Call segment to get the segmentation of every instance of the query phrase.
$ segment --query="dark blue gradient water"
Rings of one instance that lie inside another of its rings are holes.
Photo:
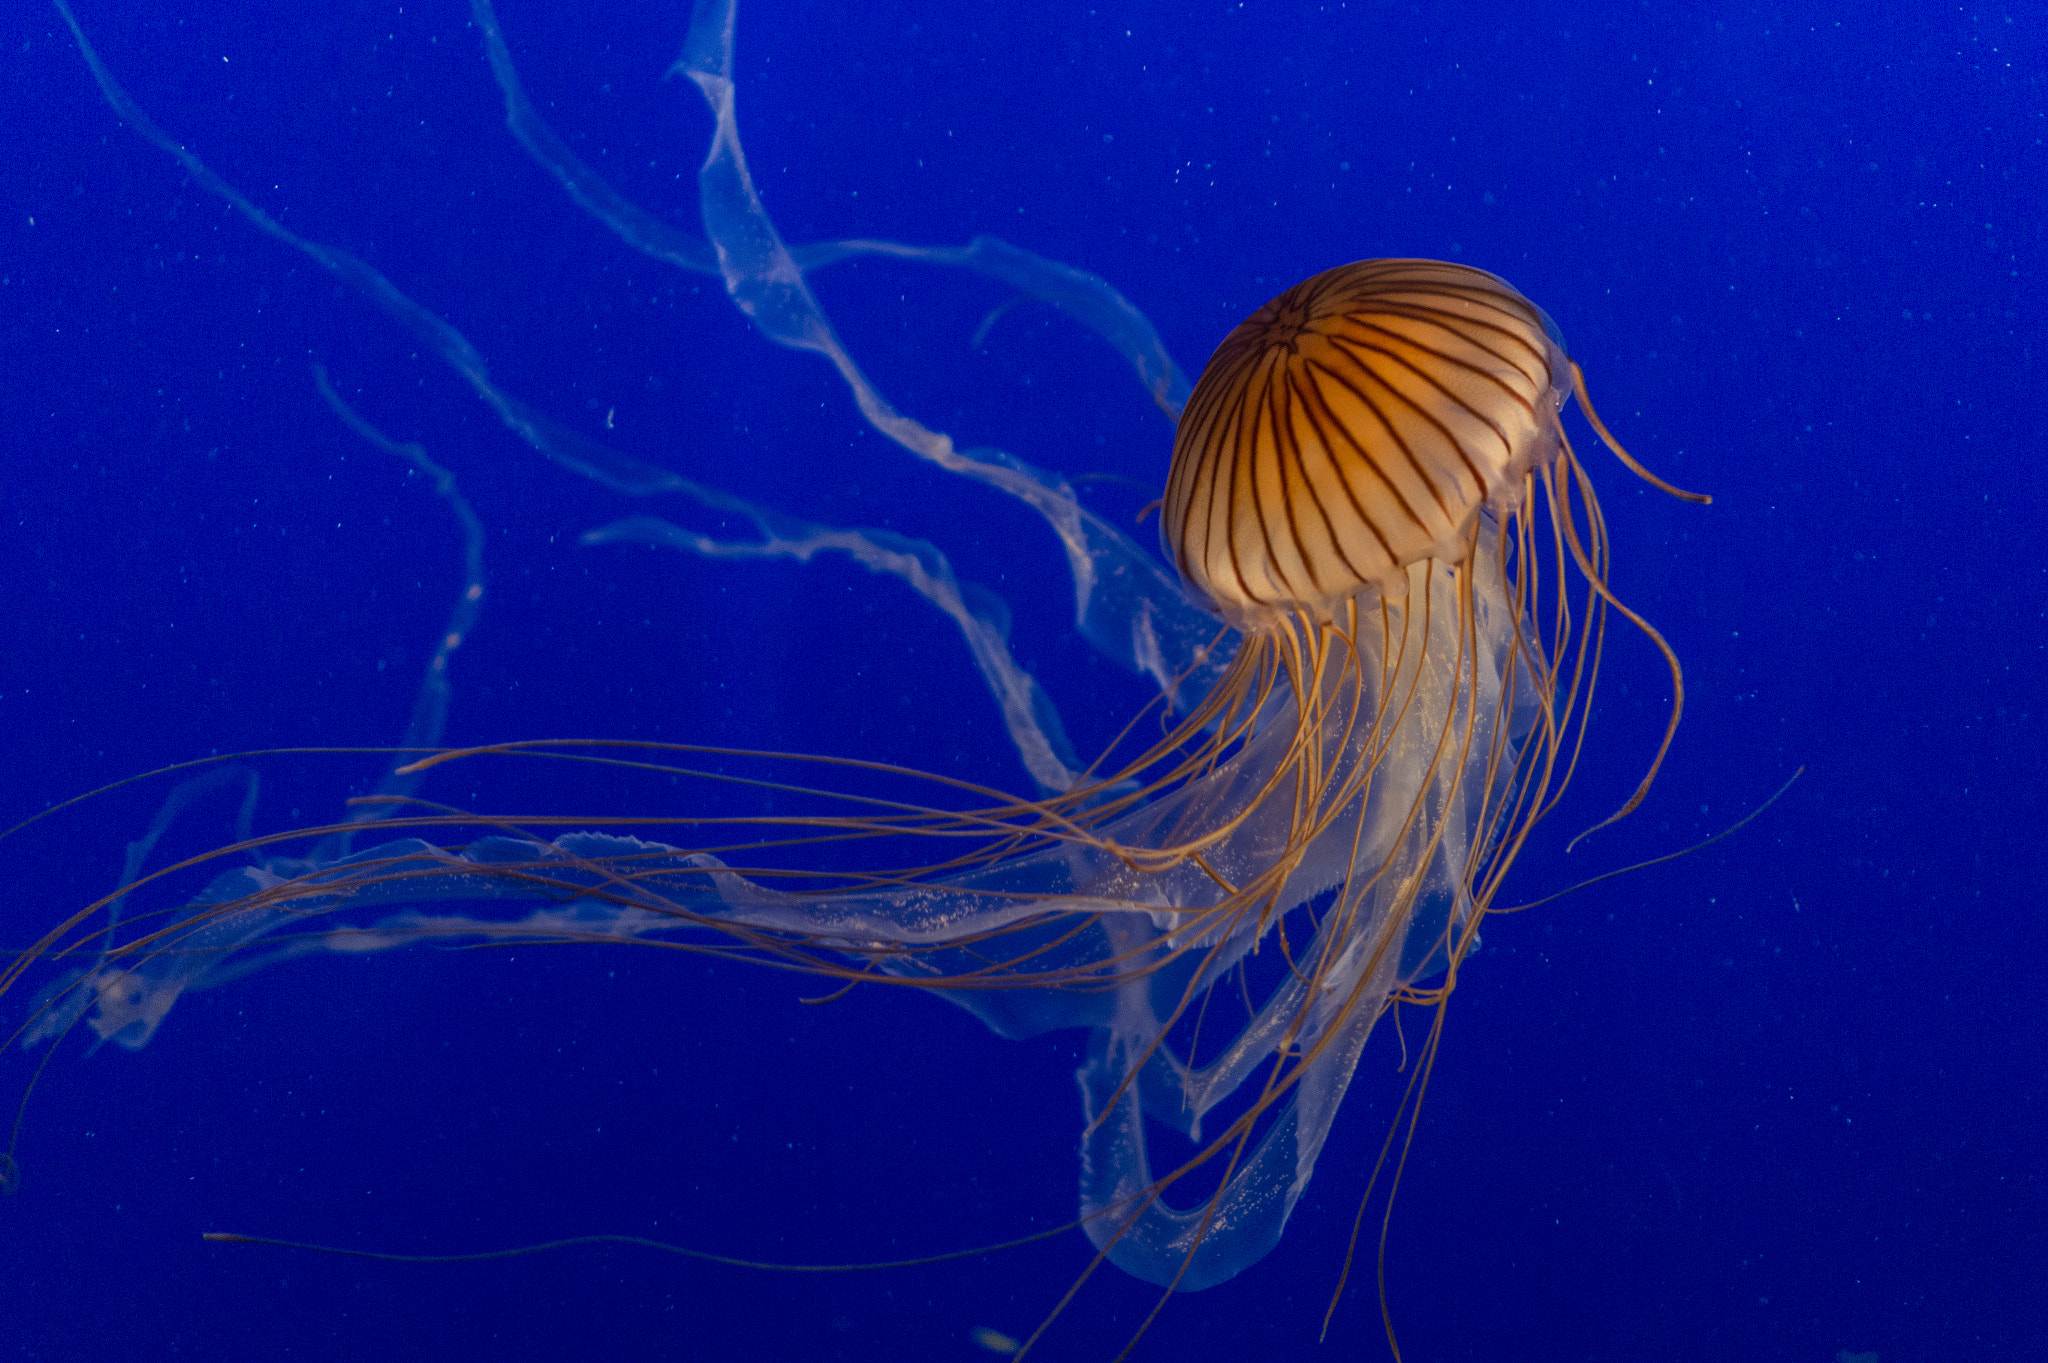
[[[2040,741],[2048,636],[2039,427],[2047,64],[2037,24],[2018,8],[936,4],[747,2],[739,12],[738,107],[753,177],[785,237],[958,244],[986,232],[1108,278],[1193,372],[1232,323],[1297,277],[1361,256],[1435,255],[1500,272],[1557,319],[1607,421],[1643,462],[1715,504],[1675,503],[1588,449],[1615,540],[1615,589],[1663,630],[1686,665],[1685,724],[1646,805],[1566,855],[1563,842],[1623,800],[1655,747],[1670,689],[1655,652],[1617,627],[1574,791],[1515,869],[1515,902],[1690,843],[1728,826],[1803,765],[1805,777],[1737,837],[1490,924],[1459,988],[1386,1241],[1386,1296],[1405,1359],[2048,1358]],[[1009,1043],[933,999],[874,988],[822,1006],[805,980],[638,948],[523,947],[301,960],[184,1000],[142,1052],[65,1042],[41,1074],[16,1136],[20,1190],[0,1203],[0,1342],[19,1358],[987,1359],[976,1328],[1028,1336],[1090,1261],[1080,1234],[940,1265],[828,1276],[770,1274],[609,1247],[440,1267],[202,1242],[221,1230],[409,1254],[466,1253],[605,1231],[784,1263],[900,1259],[1009,1240],[1072,1218],[1080,1034]],[[315,363],[366,419],[451,468],[485,527],[489,595],[452,665],[449,742],[593,736],[760,746],[898,761],[1027,793],[1030,785],[958,634],[901,585],[844,562],[734,563],[578,542],[584,530],[639,512],[742,532],[689,506],[624,498],[540,458],[408,331],[236,213],[113,116],[56,12],[22,4],[0,21],[0,555],[0,824],[161,765],[237,750],[395,744],[463,577],[461,528],[424,478],[345,428],[315,391]],[[1012,651],[1045,685],[1083,754],[1109,740],[1148,693],[1076,636],[1058,546],[1028,510],[913,460],[865,427],[829,366],[764,341],[717,284],[636,254],[576,206],[516,143],[462,3],[159,6],[85,1],[78,18],[141,109],[292,232],[352,252],[470,339],[505,390],[572,430],[794,516],[928,537],[1013,612]],[[813,281],[848,348],[903,412],[1072,476],[1091,507],[1127,521],[1162,485],[1173,431],[1114,350],[1055,310],[1009,300],[996,283],[915,263],[864,259]],[[499,17],[534,104],[582,158],[648,211],[692,232],[710,119],[674,61],[688,6],[504,4]],[[1376,1039],[1281,1249],[1227,1285],[1167,1302],[1133,1358],[1387,1357],[1367,1237],[1320,1350],[1356,1207],[1404,1078],[1392,1037]],[[174,781],[159,777],[63,810],[0,843],[9,950],[106,892]],[[423,795],[504,812],[609,814],[660,805],[661,784],[500,762],[436,773]],[[380,774],[369,756],[260,758],[259,832],[329,821]],[[1115,1358],[1157,1294],[1108,1268],[1085,1283],[1033,1356]],[[174,825],[153,865],[230,840],[237,799],[223,791]],[[0,1059],[5,1118],[44,1052]],[[35,976],[0,1000],[7,1031],[26,1017]]]

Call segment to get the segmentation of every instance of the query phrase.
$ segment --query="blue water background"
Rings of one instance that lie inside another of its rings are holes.
[[[1614,587],[1662,629],[1686,664],[1685,725],[1644,808],[1565,856],[1561,843],[1624,799],[1652,752],[1670,691],[1655,653],[1617,628],[1578,782],[1509,887],[1522,900],[1714,833],[1806,766],[1778,806],[1735,839],[1489,925],[1459,987],[1387,1241],[1387,1295],[1408,1359],[2038,1359],[2048,1356],[2040,737],[2047,635],[2040,445],[2045,43],[2024,6],[799,4],[749,0],[738,16],[740,125],[756,180],[785,237],[958,244],[983,231],[1103,275],[1148,314],[1191,374],[1229,325],[1297,277],[1361,256],[1433,255],[1497,270],[1555,315],[1613,429],[1654,470],[1716,498],[1703,510],[1639,485],[1575,426],[1615,535]],[[524,948],[304,960],[183,1001],[141,1053],[66,1042],[26,1109],[19,1194],[0,1203],[0,1349],[20,1358],[976,1359],[975,1327],[1027,1335],[1089,1260],[1081,1235],[939,1266],[830,1277],[772,1275],[610,1248],[454,1267],[398,1266],[201,1242],[207,1229],[433,1254],[616,1231],[769,1261],[835,1262],[929,1254],[1014,1238],[1073,1215],[1079,1034],[1008,1043],[935,1000],[876,988],[816,1007],[803,980],[639,948]],[[111,115],[53,11],[22,4],[0,19],[1,824],[113,780],[216,751],[396,742],[461,577],[459,529],[423,479],[344,429],[314,393],[314,361],[370,420],[453,469],[488,530],[489,597],[454,665],[450,742],[598,736],[765,746],[892,760],[1029,790],[958,635],[902,586],[842,562],[735,564],[578,543],[582,531],[640,510],[740,533],[679,503],[632,503],[541,460],[383,313],[237,216]],[[917,462],[864,427],[827,365],[767,344],[716,286],[635,255],[567,199],[513,142],[463,4],[85,4],[79,17],[143,109],[292,230],[354,252],[472,339],[509,392],[581,432],[789,514],[928,537],[1014,611],[1013,645],[1089,753],[1147,696],[1077,638],[1057,544],[1027,510]],[[817,275],[816,292],[881,392],[927,424],[1076,476],[1090,505],[1128,520],[1163,483],[1172,429],[1110,347],[1048,307],[1016,306],[971,345],[1001,286],[914,263],[862,260]],[[693,231],[709,117],[673,62],[687,6],[503,4],[500,19],[534,100],[576,151],[647,210]],[[1369,1256],[1354,1271],[1326,1346],[1314,1341],[1402,1074],[1377,1038],[1280,1250],[1232,1283],[1168,1303],[1134,1358],[1385,1358]],[[0,843],[9,948],[108,891],[171,781],[100,796]],[[663,786],[503,763],[437,775],[425,795],[504,811],[602,814],[661,806]],[[264,759],[258,831],[328,820],[378,775],[367,757]],[[1114,1357],[1157,1293],[1105,1268],[1044,1339],[1046,1360]],[[229,839],[233,798],[195,807],[162,849],[183,856]],[[16,1050],[0,1062],[7,1114],[34,1065]]]

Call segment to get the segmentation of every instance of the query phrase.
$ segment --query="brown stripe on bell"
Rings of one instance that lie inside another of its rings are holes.
[[[1356,262],[1318,274],[1279,295],[1230,332],[1213,355],[1182,414],[1163,506],[1161,541],[1189,586],[1230,623],[1253,632],[1296,610],[1327,618],[1342,602],[1367,590],[1405,594],[1408,564],[1427,558],[1463,562],[1482,506],[1507,511],[1520,497],[1526,474],[1555,457],[1561,438],[1557,414],[1572,386],[1570,363],[1542,311],[1504,281],[1484,271],[1443,261],[1393,259]]]

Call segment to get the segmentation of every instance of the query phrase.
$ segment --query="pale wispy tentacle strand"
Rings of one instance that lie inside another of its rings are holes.
[[[868,255],[887,256],[971,271],[1009,285],[1021,294],[1060,309],[1110,342],[1132,365],[1142,384],[1169,416],[1177,417],[1191,386],[1148,318],[1100,276],[1054,261],[1000,239],[981,234],[962,247],[926,247],[881,240],[851,240],[794,245],[788,249],[806,274],[846,258]],[[507,126],[528,153],[582,207],[636,250],[691,272],[717,276],[722,272],[711,244],[652,215],[620,194],[549,127],[525,92],[490,0],[472,0],[472,14],[481,34],[489,64],[505,101]]]
[[[1080,768],[1054,706],[1034,677],[1016,662],[1008,647],[1008,609],[992,593],[957,578],[944,554],[930,543],[877,529],[849,529],[788,520],[729,498],[722,509],[737,511],[751,519],[761,535],[757,541],[720,540],[653,517],[628,518],[584,534],[585,544],[645,542],[713,558],[792,559],[803,563],[822,553],[842,553],[875,572],[898,578],[954,621],[1001,712],[1007,732],[1034,781],[1046,792],[1066,791],[1074,784]]]
[[[259,231],[296,250],[353,287],[409,331],[460,374],[516,435],[547,457],[615,491],[634,496],[675,489],[676,474],[612,450],[567,430],[506,394],[493,383],[481,354],[459,331],[408,296],[380,272],[348,252],[294,234],[203,163],[195,154],[153,122],[106,70],[65,0],[52,0],[70,29],[106,100],[120,118],[145,139],[176,159],[198,185],[227,202]]]
[[[481,614],[486,588],[483,557],[486,538],[483,525],[457,484],[454,473],[433,459],[420,444],[396,442],[353,410],[333,388],[323,367],[314,365],[315,382],[324,401],[355,434],[378,449],[405,461],[430,480],[434,489],[460,523],[463,536],[463,583],[429,658],[400,749],[412,753],[441,745],[454,693],[449,678],[452,655],[467,641]],[[388,771],[374,788],[375,799],[355,804],[346,822],[358,825],[383,819],[416,791],[423,777],[400,770]],[[352,834],[339,832],[323,842],[313,855],[315,861],[333,860],[348,853]]]
[[[1149,673],[1169,692],[1195,669],[1198,688],[1216,671],[1205,652],[1216,631],[1210,618],[1184,600],[1172,576],[1159,561],[1101,518],[1080,505],[1064,481],[997,449],[959,449],[950,437],[898,412],[872,385],[840,342],[804,277],[802,268],[773,225],[748,172],[738,129],[732,67],[734,0],[705,0],[695,11],[684,55],[674,67],[698,85],[716,122],[712,145],[699,177],[702,216],[732,301],[777,344],[818,354],[835,366],[869,425],[918,457],[1007,493],[1039,511],[1064,547],[1075,586],[1077,626],[1099,649],[1126,665]]]
[[[362,293],[457,371],[520,438],[554,462],[613,491],[635,496],[674,492],[768,526],[768,512],[679,474],[621,453],[549,419],[496,386],[480,353],[460,331],[416,302],[381,273],[348,252],[293,233],[205,165],[195,153],[153,123],[106,69],[64,0],[54,0],[110,107],[142,137],[175,158],[199,186],[227,202],[260,232],[302,253]],[[1008,608],[980,588],[968,588],[983,604],[970,610],[942,555],[928,551],[943,571],[922,585],[915,574],[882,566],[885,561],[917,562],[917,555],[892,559],[870,539],[865,563],[912,585],[959,624],[1032,779],[1048,789],[1066,789],[1075,765],[1058,717],[1044,689],[1012,659],[1004,637]],[[545,124],[530,115],[486,4],[481,7],[494,69],[506,93],[515,133],[579,201],[638,248],[688,268],[710,268],[710,248],[632,208],[570,154]],[[466,587],[434,652],[401,748],[431,747],[441,740],[450,698],[445,672],[449,653],[465,639],[482,597],[481,530],[447,473],[418,447],[389,440],[340,401],[321,373],[316,377],[323,396],[349,426],[371,443],[415,464],[431,478],[465,525]],[[404,797],[417,788],[417,778],[387,775],[375,790],[381,796]],[[393,800],[359,804],[350,821],[372,822],[398,806]],[[313,859],[330,861],[347,851],[347,838],[340,836]],[[1151,670],[1170,675],[1163,649]],[[831,531],[858,538],[861,531]]]
[[[1063,310],[1114,346],[1133,366],[1145,388],[1168,415],[1177,418],[1191,386],[1147,317],[1100,276],[1054,261],[994,237],[981,234],[962,247],[922,247],[881,240],[848,240],[790,246],[791,258],[807,273],[852,256],[880,255],[969,270],[1010,285],[1024,295]],[[518,75],[491,0],[472,0],[472,14],[505,103],[508,128],[532,157],[582,207],[635,249],[688,271],[718,276],[722,268],[712,245],[652,215],[620,194],[557,135],[531,102]]]

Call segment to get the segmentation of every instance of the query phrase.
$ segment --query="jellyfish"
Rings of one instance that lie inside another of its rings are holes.
[[[522,743],[437,752],[456,626],[436,655],[403,762],[343,823],[239,841],[222,856],[255,855],[172,913],[105,926],[101,916],[150,879],[129,874],[110,900],[83,908],[0,974],[3,989],[38,959],[71,967],[38,997],[21,1037],[37,1045],[78,1026],[129,1048],[146,1045],[183,992],[312,952],[369,953],[432,940],[639,942],[798,971],[846,986],[913,987],[966,1010],[1005,1038],[1085,1028],[1077,1221],[1104,1262],[1174,1292],[1229,1280],[1272,1251],[1310,1180],[1370,1035],[1402,1006],[1431,1010],[1417,1079],[1427,1077],[1446,1003],[1531,829],[1557,806],[1582,742],[1608,614],[1618,611],[1671,658],[1660,636],[1611,593],[1608,538],[1593,483],[1560,421],[1572,397],[1608,448],[1648,479],[1600,421],[1554,322],[1500,277],[1465,265],[1402,258],[1341,264],[1286,290],[1226,335],[1190,392],[1141,315],[1099,280],[986,238],[959,249],[855,241],[792,249],[777,233],[745,169],[732,78],[733,2],[702,0],[680,68],[701,91],[717,123],[700,181],[707,248],[627,205],[548,131],[522,95],[487,0],[473,3],[515,134],[578,202],[647,254],[715,273],[768,340],[824,357],[869,423],[912,454],[1025,503],[1057,532],[1075,585],[1077,626],[1092,644],[1157,681],[1160,693],[1101,754],[1075,756],[1043,691],[1004,648],[999,620],[932,546],[873,531],[800,523],[566,433],[500,388],[468,341],[364,262],[283,228],[146,119],[73,30],[114,110],[261,230],[361,291],[463,375],[506,425],[555,462],[626,495],[681,494],[752,520],[758,540],[718,542],[641,514],[591,532],[591,543],[645,542],[713,556],[847,554],[930,600],[961,634],[1037,789],[1024,796],[906,768],[776,753],[815,775],[803,785],[733,774],[751,755],[680,744]],[[1177,425],[1157,517],[1162,562],[1079,504],[1063,480],[996,450],[966,450],[890,406],[841,344],[805,275],[855,253],[886,253],[991,275],[1066,309],[1115,343]],[[703,814],[671,807],[631,819],[515,821],[417,801],[421,779],[483,756],[589,762],[802,797],[803,813]],[[1683,687],[1673,658],[1674,701],[1662,744],[1618,819],[1642,799],[1677,726]],[[879,775],[914,793],[879,796],[835,787],[848,771]],[[1162,1167],[1151,1127],[1183,1135],[1195,1153]],[[483,576],[474,555],[457,623],[473,621]],[[372,443],[383,440],[322,385],[329,402]],[[1216,1002],[1242,996],[1242,1022]]]

